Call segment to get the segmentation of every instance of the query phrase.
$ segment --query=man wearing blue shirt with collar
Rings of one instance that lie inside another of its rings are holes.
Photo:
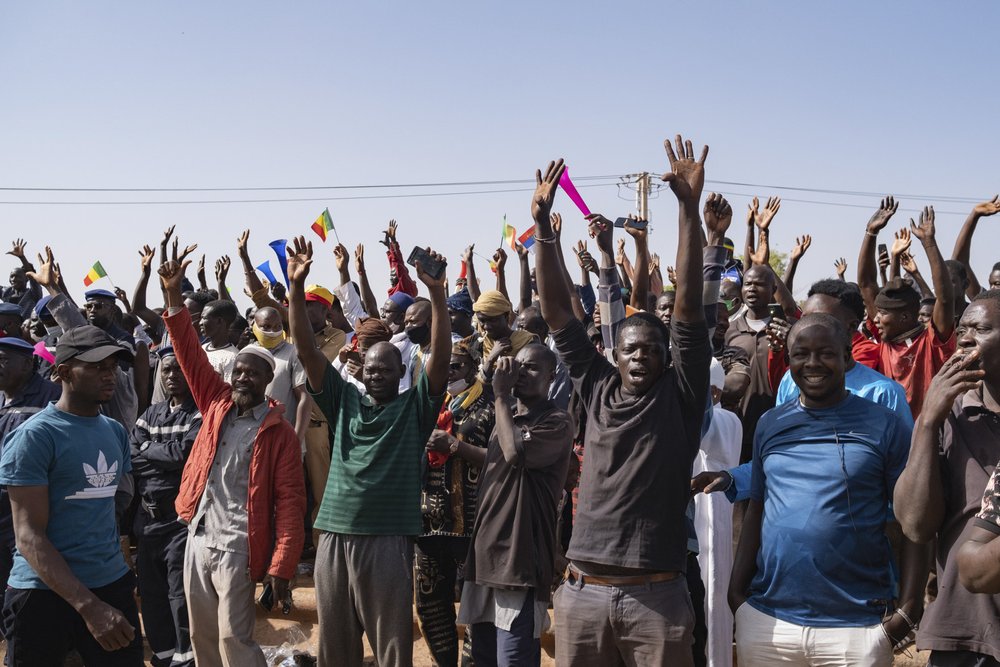
[[[899,636],[907,615],[895,610],[890,547],[884,535],[886,508],[908,453],[911,428],[897,413],[846,391],[844,373],[851,358],[851,336],[842,323],[828,314],[807,315],[791,329],[788,339],[790,372],[800,391],[799,400],[781,405],[763,415],[754,438],[751,496],[733,569],[729,598],[736,617],[736,645],[741,666],[769,665],[782,661],[800,665],[825,660],[840,664],[891,665],[893,642],[888,636]]]

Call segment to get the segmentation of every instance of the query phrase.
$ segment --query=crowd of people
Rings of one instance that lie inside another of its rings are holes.
[[[982,287],[969,261],[979,219],[1000,212],[1000,197],[974,206],[947,260],[939,248],[931,206],[890,237],[887,228],[900,203],[887,196],[862,228],[855,283],[847,280],[847,261],[834,261],[837,277],[816,281],[800,303],[793,296],[794,275],[813,240],[799,236],[781,276],[771,265],[770,233],[781,199],[749,205],[742,257],[729,237],[734,210],[721,194],[703,195],[707,155],[680,137],[664,143],[670,168],[662,177],[678,201],[677,256],[669,268],[650,250],[646,220],[587,215],[589,239],[571,243],[553,204],[565,170],[561,159],[538,171],[529,210],[535,228],[530,249],[511,239],[521,270],[515,299],[506,285],[504,247],[495,252],[492,277],[477,278],[473,246],[463,252],[461,276],[450,283],[447,259],[428,247],[408,267],[393,220],[383,234],[391,288],[381,305],[369,282],[364,250],[335,246],[338,286],[311,283],[312,263],[325,261],[302,236],[287,245],[287,282],[262,280],[248,251],[249,229],[236,242],[251,308],[238,307],[227,282],[232,261],[219,257],[210,287],[203,260],[190,280],[194,244],[183,247],[171,227],[156,247],[143,246],[135,293],[92,288],[74,296],[50,247],[32,263],[20,238],[9,253],[19,261],[0,295],[0,570],[7,663],[15,667],[56,667],[74,650],[92,667],[142,666],[146,636],[154,667],[266,665],[254,633],[257,608],[288,614],[300,562],[314,560],[319,666],[361,666],[365,635],[381,667],[412,665],[414,610],[431,657],[439,666],[539,665],[542,633],[553,632],[556,665],[886,665],[914,642],[935,667],[1000,665],[1000,330],[1000,262]],[[154,269],[162,305],[146,300]],[[918,270],[916,246],[923,247],[930,282]],[[580,271],[577,283],[563,254],[568,245]]]

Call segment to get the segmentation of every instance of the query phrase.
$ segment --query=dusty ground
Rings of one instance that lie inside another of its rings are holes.
[[[293,594],[295,607],[289,616],[257,614],[256,638],[264,648],[289,644],[294,648],[305,650],[314,655],[317,632],[315,596],[311,577],[299,577]],[[433,667],[434,663],[431,658],[414,619],[414,667]],[[910,651],[915,657],[897,656],[893,667],[910,667],[921,666],[926,663],[927,655]],[[366,665],[375,665],[371,650],[365,641]],[[553,659],[543,651],[542,667],[552,667],[555,663]],[[81,665],[81,661],[72,659],[66,662],[67,667]],[[4,643],[0,647],[0,659],[5,655],[6,647]],[[547,637],[548,643],[547,648],[551,649],[551,637]]]

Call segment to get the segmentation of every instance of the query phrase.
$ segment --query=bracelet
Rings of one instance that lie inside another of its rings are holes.
[[[734,476],[727,470],[720,471],[727,476],[729,481],[725,488],[720,490],[724,492],[727,491],[732,487],[735,482]]]
[[[919,624],[913,621],[907,613],[905,613],[901,607],[900,607],[895,610],[895,613],[899,614],[907,623],[910,627],[911,631],[917,629]]]
[[[449,447],[449,451],[450,455],[456,455],[458,451],[459,447],[461,441],[458,439],[456,437]]]
[[[552,244],[556,243],[556,236],[555,235],[543,238],[535,236],[535,242],[541,243]]]
[[[872,233],[871,231],[867,230],[866,229],[866,234],[874,238],[877,238],[877,233]]]

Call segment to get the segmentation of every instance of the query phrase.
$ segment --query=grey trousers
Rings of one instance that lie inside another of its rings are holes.
[[[693,639],[694,613],[685,578],[681,576],[671,581],[643,585],[618,587],[583,584],[576,580],[568,581],[559,587],[553,601],[555,624],[557,666],[590,667],[640,666],[693,667],[692,643]]]
[[[221,551],[205,546],[203,535],[189,535],[185,553],[184,586],[188,607],[191,643],[197,667],[267,667],[263,653],[253,638],[255,622],[255,585],[248,576],[248,555]]]
[[[361,667],[363,660],[362,632],[367,634],[379,667],[410,667],[412,663],[413,641],[413,538],[398,536],[350,535],[324,532],[319,536],[314,573],[319,623],[318,667]]]

